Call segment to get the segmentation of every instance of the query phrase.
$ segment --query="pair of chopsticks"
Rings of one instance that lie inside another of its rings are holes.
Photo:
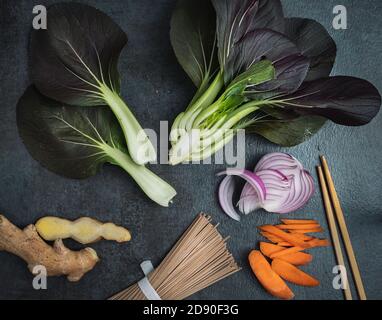
[[[341,245],[336,225],[336,218],[337,220],[351,268],[358,294],[361,300],[366,300],[366,296],[358,266],[347,228],[344,216],[334,184],[327,162],[324,156],[320,156],[321,166],[317,167],[320,184],[326,213],[330,232],[332,237],[336,258],[339,265],[345,266]],[[349,283],[348,280],[344,287],[345,300],[352,300],[351,291],[349,287]]]

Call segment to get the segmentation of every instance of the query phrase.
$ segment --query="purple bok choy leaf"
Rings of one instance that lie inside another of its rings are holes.
[[[310,81],[315,80],[329,76],[334,64],[337,50],[335,42],[323,26],[316,21],[310,19],[298,18],[286,18],[284,21],[284,33],[292,42],[296,44],[301,53],[310,60],[309,69],[304,81]],[[324,117],[312,115],[302,116],[290,110],[278,109],[270,107],[265,107],[261,109],[267,115],[264,121],[257,122],[256,124],[247,128],[247,132],[252,132],[261,135],[272,142],[284,146],[293,146],[299,144],[308,140],[323,127],[327,120]]]
[[[272,62],[276,72],[276,78],[260,86],[251,89],[253,91],[270,92],[274,95],[278,92],[285,92],[290,93],[298,89],[305,78],[307,74],[309,66],[309,59],[301,55],[300,51],[296,45],[286,37],[280,33],[267,29],[259,29],[246,34],[231,50],[230,56],[226,64],[224,75],[225,82],[229,82],[237,75],[247,70],[253,65],[262,60],[268,60]]]
[[[216,30],[219,61],[222,71],[226,72],[225,64],[232,54],[232,50],[237,43],[247,34],[257,29],[261,29],[265,28],[281,32],[284,30],[284,17],[282,7],[279,0],[245,0],[241,1],[231,0],[211,0],[216,12],[217,26]]]
[[[284,21],[285,28],[283,34],[289,38],[292,42],[296,44],[302,54],[310,59],[310,65],[308,74],[305,81],[309,81],[330,76],[335,60],[337,51],[335,42],[324,27],[316,21],[310,19],[298,18],[286,18]]]
[[[343,76],[337,76],[335,77],[323,78],[313,81],[303,83],[299,90],[290,95],[272,100],[275,104],[286,109],[290,109],[301,115],[315,115],[322,116],[329,119],[338,124],[350,126],[360,126],[368,123],[376,116],[379,111],[381,103],[381,97],[377,89],[369,82],[365,80],[353,77]]]

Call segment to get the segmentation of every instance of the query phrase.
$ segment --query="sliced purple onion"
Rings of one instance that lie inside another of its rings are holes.
[[[293,201],[288,201],[279,213],[286,213],[294,211],[300,208],[306,204],[313,195],[315,190],[313,178],[308,171],[302,170],[300,176],[299,174],[299,179],[294,179],[292,186],[291,194],[293,194]]]
[[[285,176],[278,171],[270,169],[271,170],[263,170],[256,173],[263,181],[266,187],[268,198],[263,204],[262,208],[269,212],[277,212],[284,204],[289,194],[291,181],[285,178]]]
[[[269,212],[277,212],[279,209],[285,202],[289,195],[290,191],[290,186],[291,182],[281,173],[277,170],[269,169],[271,170],[262,170],[255,173],[261,178],[264,184],[267,191],[267,199],[262,203],[260,203],[253,198],[254,192],[251,185],[247,184],[244,186],[241,197],[239,201],[239,210],[243,213],[247,214],[259,208],[259,207],[264,209]]]
[[[232,176],[226,176],[222,181],[219,187],[219,201],[221,206],[223,210],[228,216],[237,221],[240,221],[240,216],[236,211],[233,205],[232,199],[234,191],[234,180]]]
[[[229,169],[219,174],[236,175],[244,178],[247,182],[244,186],[239,200],[237,204],[240,212],[247,214],[260,208],[272,213],[286,213],[294,211],[305,205],[312,196],[315,190],[313,178],[308,171],[304,169],[301,163],[291,155],[284,153],[272,153],[263,157],[256,166],[254,173],[247,170]],[[227,177],[223,180],[219,190],[219,200],[225,212],[230,216],[237,220],[238,216],[232,203],[232,198],[234,186],[232,177]]]
[[[246,183],[243,188],[241,195],[240,194],[240,199],[237,204],[238,208],[241,213],[247,214],[261,208],[261,203],[257,194],[250,184]]]
[[[227,174],[227,176],[222,181],[219,187],[219,195],[218,195],[220,204],[224,212],[229,216],[235,220],[239,222],[240,218],[233,205],[234,181],[233,176],[238,176],[246,180],[248,184],[251,191],[251,195],[256,198],[259,203],[263,203],[266,198],[266,190],[263,182],[257,175],[250,171],[246,170],[228,168],[227,170],[218,174],[219,175]],[[248,202],[252,204],[253,202]]]
[[[255,172],[267,169],[273,169],[279,171],[289,178],[294,175],[298,173],[299,171],[303,170],[303,166],[297,159],[290,155],[285,153],[270,153],[261,158],[257,164],[254,170]]]
[[[272,212],[278,213],[286,213],[294,211],[304,206],[314,193],[314,182],[312,177],[309,172],[304,169],[302,164],[294,157],[285,153],[272,153],[264,156],[258,163],[255,168],[256,174],[260,170],[264,170],[264,168],[277,170],[284,175],[290,180],[290,192],[284,203],[280,203],[280,208]]]
[[[262,202],[267,199],[266,198],[266,189],[264,184],[262,180],[254,173],[248,170],[231,168],[227,168],[226,171],[221,172],[217,174],[219,176],[225,174],[229,176],[238,176],[244,179],[254,188],[258,195],[261,202]]]

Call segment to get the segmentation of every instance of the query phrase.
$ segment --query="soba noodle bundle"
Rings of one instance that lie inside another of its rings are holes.
[[[182,300],[224,278],[240,270],[233,257],[228,250],[226,244],[226,240],[220,234],[215,226],[211,222],[211,218],[204,214],[199,214],[158,267],[147,275],[147,279],[155,294],[163,300]],[[137,283],[110,298],[113,300],[147,300],[146,296],[142,291],[141,287]]]

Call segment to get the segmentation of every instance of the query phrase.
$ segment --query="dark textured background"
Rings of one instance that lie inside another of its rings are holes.
[[[0,89],[0,211],[17,225],[24,226],[45,215],[58,215],[73,219],[82,216],[90,216],[124,225],[132,231],[133,240],[127,244],[100,242],[92,245],[102,259],[95,269],[77,283],[71,283],[62,277],[48,279],[48,290],[32,290],[32,278],[23,261],[7,253],[0,252],[0,298],[33,299],[104,299],[142,277],[138,264],[145,259],[151,259],[156,266],[199,211],[209,212],[216,222],[221,222],[220,230],[225,235],[231,235],[230,248],[244,270],[194,295],[192,299],[272,299],[255,280],[247,265],[247,253],[260,241],[255,227],[260,224],[278,222],[278,216],[262,212],[251,214],[238,223],[226,217],[221,211],[216,200],[217,179],[214,174],[224,166],[181,165],[174,167],[152,166],[153,170],[171,183],[179,191],[174,203],[169,209],[157,206],[146,197],[129,177],[117,167],[107,166],[95,177],[82,181],[65,179],[46,170],[30,157],[19,138],[15,121],[15,108],[18,98],[29,83],[27,68],[27,47],[31,25],[33,5],[49,4],[56,1],[1,0],[0,67],[1,82]],[[295,148],[282,149],[256,136],[247,137],[247,167],[251,168],[263,154],[274,151],[288,151],[302,161],[313,173],[320,153],[326,154],[333,167],[332,171],[341,200],[368,297],[375,299],[382,299],[382,284],[381,269],[382,181],[381,177],[382,151],[381,127],[382,119],[381,113],[370,125],[359,128],[349,128],[327,124],[323,130],[309,141]],[[128,34],[129,42],[120,59],[120,72],[122,76],[122,92],[144,127],[159,130],[159,120],[172,120],[184,108],[194,92],[193,86],[176,61],[169,42],[169,21],[175,0],[114,0],[85,1],[102,10],[112,17]],[[283,0],[286,15],[314,18],[325,26],[337,42],[338,54],[333,74],[352,75],[362,77],[372,82],[382,91],[381,54],[382,4],[380,0],[345,0],[341,2],[348,8],[348,30],[336,31],[331,26],[333,6],[339,3],[335,0]],[[321,285],[315,288],[305,288],[291,285],[297,299],[342,299],[342,293],[332,288],[332,269],[335,263],[332,248],[319,248],[314,250],[314,262],[303,268],[320,279]],[[318,191],[308,205],[291,216],[316,218],[327,228],[320,195]],[[71,241],[65,241],[72,248],[81,247]]]

